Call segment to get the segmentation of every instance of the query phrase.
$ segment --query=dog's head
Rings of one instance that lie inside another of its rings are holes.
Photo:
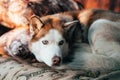
[[[30,47],[29,45],[31,52],[35,55],[36,59],[40,62],[43,62],[47,64],[49,66],[55,66],[60,65],[61,61],[62,63],[62,58],[67,55],[69,46],[69,41],[67,37],[70,36],[66,34],[67,31],[66,32],[66,28],[67,30],[76,23],[77,21],[68,20],[64,21],[59,18],[54,17],[50,18],[52,17],[46,18],[40,19],[40,18],[36,16],[32,16],[30,20],[30,32],[32,36],[31,42],[30,43]]]

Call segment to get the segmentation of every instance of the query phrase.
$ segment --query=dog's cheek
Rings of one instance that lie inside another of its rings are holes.
[[[44,61],[40,58],[43,57],[39,55],[35,55],[35,59],[36,58],[38,62],[42,62]]]

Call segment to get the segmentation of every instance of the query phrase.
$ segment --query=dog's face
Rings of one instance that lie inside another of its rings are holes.
[[[37,60],[41,62],[42,61],[46,63],[46,64],[50,66],[59,65],[61,63],[62,57],[63,55],[64,57],[65,53],[67,53],[68,48],[68,44],[60,33],[60,32],[54,29],[52,29],[47,32],[49,33],[45,35],[38,40],[39,41],[32,42],[32,47],[31,45],[32,49],[32,50],[34,54],[35,55]]]
[[[60,19],[48,19],[44,21],[41,21],[38,17],[34,16],[33,16],[30,21],[30,31],[32,35],[32,39],[30,44],[32,44],[28,47],[30,47],[31,53],[32,51],[38,61],[40,62],[44,62],[45,63],[49,66],[55,66],[60,65],[61,61],[62,63],[62,58],[67,55],[68,51],[68,47],[69,49],[68,45],[69,45],[65,37],[66,37],[65,35],[65,31],[63,27],[63,25],[67,25],[67,26],[74,23],[75,22],[63,23],[62,23],[58,20]]]

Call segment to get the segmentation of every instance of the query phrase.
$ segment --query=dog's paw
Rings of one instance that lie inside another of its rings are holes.
[[[26,59],[34,57],[33,55],[28,48],[28,45],[27,44],[23,44],[19,41],[13,41],[9,47],[9,51],[10,55],[14,56],[15,57],[21,58],[22,59]]]
[[[18,48],[22,45],[21,42],[17,41],[13,41],[9,46],[9,48],[7,50],[9,54],[13,56],[17,54],[20,48]]]

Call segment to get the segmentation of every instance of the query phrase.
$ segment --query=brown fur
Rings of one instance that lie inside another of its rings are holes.
[[[40,20],[41,20],[43,25],[41,29],[40,30],[36,30],[35,33],[34,37],[33,35],[33,40],[31,41],[36,41],[42,37],[46,34],[47,34],[49,30],[53,28],[57,30],[63,35],[64,33],[64,27],[65,29],[64,23],[68,22],[73,21],[73,17],[70,15],[66,15],[66,13],[62,13],[60,14],[50,15],[43,17],[40,18]]]
[[[31,24],[32,24],[33,29],[34,33],[32,37],[32,41],[30,39],[30,43],[31,42],[36,41],[47,34],[50,29],[53,28],[57,30],[64,36],[65,28],[69,28],[68,26],[66,27],[64,25],[65,23],[70,22],[75,20],[79,20],[79,23],[82,24],[78,26],[82,28],[80,29],[83,29],[83,33],[80,33],[85,37],[83,38],[82,39],[86,38],[85,39],[85,40],[89,40],[87,39],[88,35],[88,30],[92,23],[94,23],[96,20],[101,19],[107,19],[111,21],[118,22],[116,21],[120,21],[120,15],[116,13],[109,11],[94,9],[90,9],[92,10],[75,11],[71,12],[67,12],[58,14],[50,15],[44,17],[40,17],[42,18],[35,20],[35,18],[32,22],[32,23],[31,22],[31,20],[28,28],[27,26],[27,30],[24,26],[23,28],[23,32],[25,29],[25,32],[29,31],[29,30],[31,26]],[[0,43],[0,48],[2,55],[4,50],[5,53],[5,50],[3,46],[5,45],[5,46],[9,47],[12,40],[14,41],[16,37],[17,36],[15,36],[11,38],[9,38],[9,35],[11,35],[11,33],[14,34],[14,29],[13,32],[11,31],[4,35],[3,34],[4,38],[7,38],[5,42],[6,43]],[[27,36],[31,36],[30,35],[26,33],[25,35]],[[77,26],[74,25],[71,26],[72,28]],[[15,29],[15,30],[19,32],[19,29]],[[79,36],[80,34],[76,35],[73,36]],[[5,40],[2,38],[0,38],[1,40]],[[72,39],[73,38],[69,38],[68,40]],[[39,18],[38,16],[37,18]],[[66,36],[65,37],[66,39]]]

